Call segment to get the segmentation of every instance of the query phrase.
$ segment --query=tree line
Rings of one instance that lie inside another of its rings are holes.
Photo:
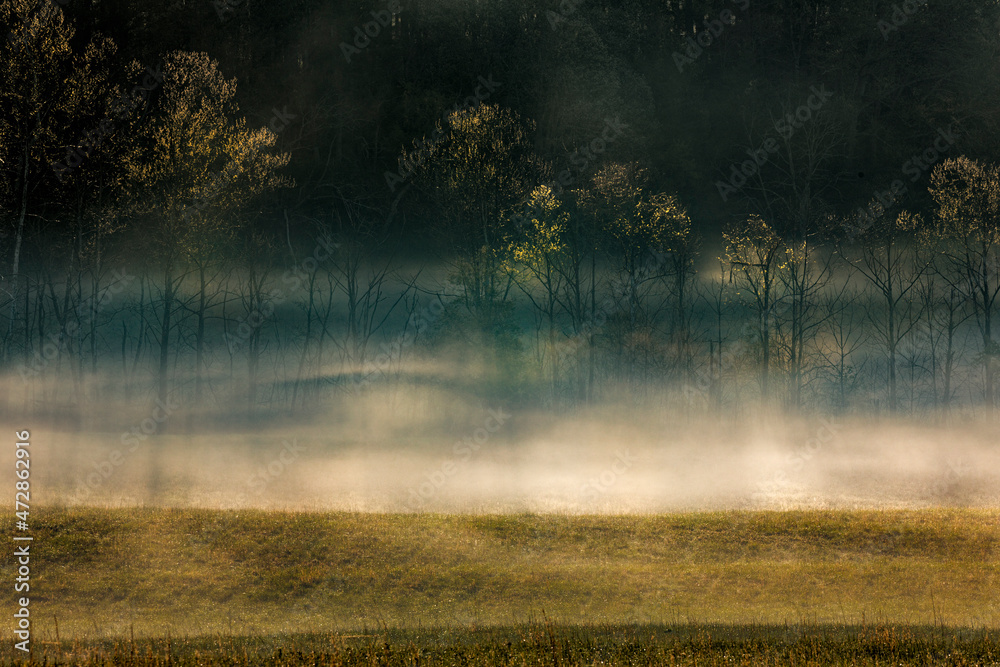
[[[137,401],[183,397],[188,404],[300,409],[329,397],[415,380],[408,359],[477,360],[473,391],[522,396],[556,405],[594,402],[624,387],[639,394],[665,387],[683,405],[773,405],[885,411],[995,404],[996,191],[989,110],[997,90],[990,73],[951,67],[989,53],[995,2],[970,12],[962,3],[923,7],[891,34],[876,29],[882,6],[748,2],[721,33],[705,22],[726,8],[725,2],[626,3],[613,11],[583,4],[553,23],[548,6],[526,2],[470,4],[465,13],[442,15],[429,8],[348,3],[328,9],[307,1],[253,12],[236,5],[215,23],[209,2],[178,23],[175,5],[1,0],[0,207],[5,252],[0,315],[3,366],[21,383],[8,387],[8,407],[23,401],[41,410],[121,394]],[[339,42],[314,35],[310,25],[344,35],[370,19],[379,22],[378,38],[341,63]],[[698,60],[673,70],[673,52],[700,36]],[[928,42],[939,46],[933,59],[915,59]],[[915,173],[913,192],[895,186]]]

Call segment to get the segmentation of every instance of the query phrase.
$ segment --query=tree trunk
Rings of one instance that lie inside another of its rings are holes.
[[[11,291],[12,295],[10,317],[9,332],[14,330],[17,314],[17,295],[19,280],[20,255],[23,238],[28,202],[28,181],[30,162],[30,142],[25,144],[22,159],[22,177],[20,203],[12,262],[11,285]]]
[[[203,389],[204,347],[205,335],[205,325],[207,302],[207,284],[205,267],[202,263],[199,267],[199,303],[197,315],[196,356],[196,370],[195,399],[196,405],[201,405]]]
[[[294,383],[291,404],[291,408],[294,410],[301,380],[303,376],[307,358],[308,351],[311,341],[311,337],[313,313],[315,298],[315,284],[317,271],[310,272],[309,285],[309,290],[306,317],[307,318],[305,336]]]
[[[166,404],[168,391],[169,353],[170,336],[174,280],[172,263],[168,262],[164,272],[164,298],[160,339],[159,363],[158,368],[158,398],[161,403]]]

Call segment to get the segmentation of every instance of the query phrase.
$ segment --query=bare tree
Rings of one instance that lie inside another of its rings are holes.
[[[235,80],[226,80],[207,54],[172,52],[165,60],[159,122],[149,123],[136,149],[145,153],[131,165],[130,181],[140,203],[137,210],[152,229],[147,241],[163,275],[159,324],[159,357],[157,367],[157,392],[160,402],[167,401],[172,335],[179,314],[177,300],[184,280],[191,270],[190,260],[195,257],[200,279],[199,318],[201,334],[198,341],[198,357],[202,357],[204,315],[208,305],[206,271],[212,249],[227,223],[242,206],[264,191],[288,184],[274,173],[287,164],[289,156],[269,154],[277,139],[270,129],[250,131],[238,116]],[[227,165],[221,172],[217,170],[220,163]]]
[[[850,286],[850,274],[844,280],[842,289],[832,298],[827,299],[823,305],[825,313],[822,329],[830,344],[820,347],[820,353],[831,376],[835,390],[834,405],[841,411],[845,411],[850,403],[850,397],[860,382],[867,359],[858,359],[859,352],[863,350],[869,339],[869,335],[865,327],[867,316],[862,299],[862,293]]]
[[[982,339],[986,404],[993,408],[996,402],[994,358],[998,353],[993,336],[993,324],[1000,294],[1000,168],[992,164],[985,164],[963,157],[943,161],[932,173],[929,190],[937,206],[936,222],[930,231],[933,245],[951,265],[951,270],[946,274],[952,286],[961,291],[970,302]]]
[[[770,399],[770,373],[772,365],[772,337],[775,305],[781,295],[776,292],[780,286],[779,269],[785,259],[785,245],[775,230],[759,216],[752,215],[741,225],[731,227],[722,234],[726,243],[725,255],[730,271],[730,281],[735,273],[739,278],[739,285],[750,293],[749,302],[757,314],[761,351],[759,365],[759,382],[762,399],[766,402]]]
[[[878,213],[871,219],[857,222],[855,228],[862,230],[854,244],[843,246],[842,251],[858,272],[875,291],[876,301],[868,311],[869,320],[874,328],[874,337],[884,349],[887,363],[888,407],[891,412],[898,410],[898,352],[900,344],[911,332],[920,320],[920,302],[915,298],[919,284],[928,267],[928,261],[912,238],[921,218],[904,211],[894,216],[877,202],[873,202],[868,209]]]
[[[808,370],[807,356],[830,311],[823,308],[823,300],[839,299],[839,294],[829,294],[828,289],[833,277],[835,257],[828,251],[816,245],[808,237],[788,245],[785,250],[785,256],[778,272],[783,294],[775,313],[775,324],[779,339],[784,341],[783,348],[788,366],[789,392],[788,405],[796,411],[802,406],[802,393]]]

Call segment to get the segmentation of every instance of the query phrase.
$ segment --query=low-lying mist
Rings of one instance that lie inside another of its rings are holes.
[[[192,406],[107,400],[77,416],[75,424],[36,416],[7,426],[12,443],[15,430],[30,430],[33,503],[47,505],[149,506],[386,512],[504,513],[509,512],[629,513],[719,509],[872,508],[946,506],[997,506],[1000,494],[1000,459],[995,440],[998,425],[988,412],[879,418],[816,413],[791,415],[751,405],[734,412],[680,401],[678,395],[626,388],[593,405],[562,408],[489,401],[443,382],[366,387],[362,392],[338,394],[305,412],[241,419],[238,412],[196,410]]]

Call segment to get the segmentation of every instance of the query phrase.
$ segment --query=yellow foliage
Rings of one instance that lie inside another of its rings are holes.
[[[929,190],[937,206],[937,224],[933,232],[938,239],[960,239],[990,245],[1000,241],[1000,171],[996,165],[981,163],[963,156],[949,159],[937,166],[931,174]]]
[[[529,197],[529,205],[533,214],[526,228],[525,237],[511,244],[511,253],[517,262],[532,266],[545,262],[566,249],[565,236],[569,219],[569,213],[560,210],[560,203],[548,186],[543,185],[536,188]]]

